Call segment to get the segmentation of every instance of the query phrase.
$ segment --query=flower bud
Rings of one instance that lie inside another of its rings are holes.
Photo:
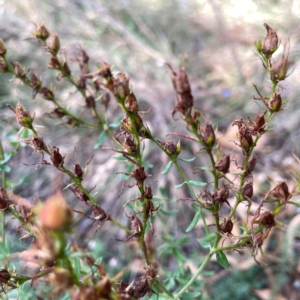
[[[274,112],[278,112],[280,109],[282,104],[282,100],[281,95],[280,93],[276,93],[275,91],[275,93],[269,101],[268,104],[269,109]]]
[[[289,65],[288,58],[289,54],[287,53],[286,55],[286,48],[289,44],[289,42],[288,40],[285,44],[284,50],[282,56],[279,61],[272,66],[270,71],[271,79],[274,81],[278,82],[284,80],[285,80],[287,74],[288,68],[288,63]]]
[[[125,106],[127,110],[131,113],[133,113],[137,112],[139,108],[137,100],[134,94],[132,92],[126,97],[125,102]]]
[[[228,155],[223,155],[219,161],[217,162],[215,166],[216,170],[225,174],[226,173],[228,173],[230,165],[230,156]]]
[[[50,35],[50,33],[48,29],[41,23],[38,27],[37,25],[36,28],[34,32],[35,37],[44,41],[47,40]]]
[[[239,131],[240,139],[240,143],[242,148],[247,152],[248,152],[253,144],[253,139],[251,134],[248,128],[244,126],[242,127],[241,127]]]
[[[59,150],[59,148],[55,147],[54,146],[50,154],[50,158],[52,162],[55,167],[62,167],[64,163],[64,159],[60,153]]]
[[[27,74],[26,73],[24,69],[19,63],[20,62],[13,62],[14,72],[17,77],[23,77]]]
[[[55,55],[56,55],[60,48],[60,42],[59,38],[57,34],[53,34],[52,36],[51,34],[51,38],[48,42],[48,44],[47,44],[50,51],[52,53]]]
[[[260,217],[260,221],[259,221],[261,225],[266,227],[269,228],[274,227],[276,225],[274,215],[271,213],[267,211],[268,212],[264,212]]]
[[[4,188],[0,187],[0,210],[4,210],[8,208],[9,204],[9,199],[8,194],[6,190]]]
[[[250,199],[251,199],[251,198],[253,195],[253,184],[252,182],[247,184],[243,187],[242,192],[242,194],[246,197]]]
[[[203,141],[207,147],[211,148],[215,144],[215,140],[216,140],[214,131],[211,125],[206,125],[205,129],[204,130],[201,135],[203,140]]]
[[[61,194],[56,194],[45,202],[39,214],[39,218],[43,226],[51,230],[57,230],[68,231],[72,225],[73,219],[73,213],[71,208],[65,201]]]
[[[30,80],[32,85],[35,90],[39,89],[41,85],[41,80],[33,73],[31,73],[31,78]]]
[[[8,282],[11,277],[9,273],[6,269],[1,269],[0,272],[0,284],[6,284]]]
[[[130,95],[129,77],[124,73],[121,73],[117,74],[113,79],[113,92],[115,96],[117,101],[123,103],[126,97]]]
[[[264,23],[264,26],[267,30],[267,35],[262,45],[262,53],[268,58],[277,50],[278,46],[278,38],[277,34],[275,30],[268,26],[268,24]]]
[[[30,113],[22,107],[22,106],[19,101],[16,107],[16,109],[15,109],[9,105],[7,105],[16,115],[17,121],[22,127],[31,129],[33,128],[32,123],[34,119],[34,117],[31,117]]]
[[[7,72],[8,69],[6,64],[4,60],[2,59],[4,58],[0,58],[0,73],[3,73]]]
[[[94,96],[91,95],[87,97],[86,100],[86,106],[89,108],[95,108],[95,100]]]
[[[7,51],[5,44],[1,38],[0,39],[0,56],[5,56],[5,55]]]
[[[54,101],[54,95],[52,91],[46,87],[44,87],[40,89],[39,92],[41,94],[44,99],[52,101],[53,99]]]

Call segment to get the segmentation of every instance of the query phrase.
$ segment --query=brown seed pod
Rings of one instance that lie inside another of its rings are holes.
[[[20,101],[19,101],[15,110],[12,106],[8,105],[7,105],[16,115],[17,121],[22,127],[32,129],[33,127],[32,123],[34,119],[34,115],[32,118],[31,116],[29,112],[30,111],[25,110],[21,104],[20,105]]]
[[[4,284],[8,282],[9,281],[11,277],[9,273],[6,269],[1,269],[0,272],[0,284]]]
[[[265,119],[264,117],[267,111],[266,110],[263,114],[259,114],[256,118],[255,123],[253,125],[253,130],[255,134],[257,133],[261,133],[260,134],[264,132],[264,128],[266,124],[265,123]]]
[[[226,233],[231,234],[233,227],[233,222],[230,220],[226,220],[226,218],[222,224],[221,223],[220,229],[222,233]]]
[[[259,223],[263,226],[267,227],[268,228],[274,227],[276,224],[274,216],[271,212],[267,211],[262,214],[261,215],[259,219]]]
[[[61,66],[61,63],[56,56],[52,55],[51,56],[51,57],[47,67],[50,69],[55,69],[59,70]]]
[[[281,95],[280,93],[276,93],[275,91],[275,93],[269,101],[268,103],[268,107],[271,111],[278,112],[281,108],[282,104],[282,100]]]
[[[253,182],[251,182],[247,184],[243,187],[242,192],[243,195],[248,198],[251,199],[253,195]]]
[[[265,23],[263,24],[267,31],[267,35],[263,42],[262,47],[262,52],[266,55],[264,56],[269,57],[277,50],[279,41],[278,38],[276,31],[269,26],[269,25]]]
[[[94,96],[91,95],[87,97],[86,100],[86,106],[89,108],[95,108],[96,104],[95,106],[95,100]]]
[[[224,202],[225,203],[230,207],[230,205],[227,199],[228,199],[229,195],[229,187],[225,185],[223,187],[215,191],[212,195],[213,202],[218,202],[221,206]]]
[[[82,177],[84,173],[81,167],[79,162],[75,162],[74,165],[74,169],[73,174],[76,178],[77,177],[82,180]]]
[[[215,143],[216,139],[214,131],[212,126],[208,124],[208,125],[205,126],[204,130],[200,130],[201,132],[201,136],[203,141],[207,147],[212,148]]]
[[[49,52],[53,53],[55,56],[60,49],[60,42],[59,38],[57,34],[53,34],[53,36],[52,34],[50,40],[47,41],[47,47],[48,45]]]
[[[287,41],[284,47],[284,50],[282,55],[280,59],[272,66],[270,71],[271,77],[271,79],[277,82],[284,80],[285,80],[287,74],[289,62],[288,61],[289,55],[288,50],[285,49],[289,46],[289,41]]]
[[[53,147],[53,149],[52,149],[50,154],[50,158],[54,166],[58,168],[63,166],[64,162],[64,158],[62,156],[59,151],[59,148],[57,147]]]
[[[132,92],[126,97],[125,102],[125,106],[127,110],[131,113],[136,113],[139,109],[138,103],[136,98],[134,94]]]
[[[51,90],[46,87],[42,87],[39,91],[38,93],[40,93],[44,99],[52,101],[53,99],[54,101],[54,94]]]
[[[45,41],[50,35],[50,33],[48,29],[44,26],[44,23],[43,25],[42,23],[37,26],[38,25],[34,25],[36,26],[35,30],[33,34],[34,34],[36,38],[40,39]]]
[[[246,170],[247,174],[248,174],[252,173],[255,168],[256,164],[258,160],[257,156],[253,156],[249,161],[248,163],[247,172]]]
[[[223,155],[217,163],[216,162],[215,169],[221,172],[225,174],[229,172],[230,162],[230,156],[228,155]]]
[[[38,90],[40,88],[41,84],[41,80],[32,72],[31,74],[31,78],[30,80],[32,85],[35,90]]]
[[[290,194],[288,188],[288,187],[285,181],[279,182],[281,181],[277,182],[277,186],[273,189],[271,193],[274,197],[278,199],[281,204],[285,204],[288,200],[290,196]]]
[[[88,196],[84,194],[84,192],[76,185],[70,185],[69,188],[83,203],[87,205],[87,204],[89,200]]]
[[[13,62],[14,72],[17,77],[23,77],[27,74],[26,73],[24,69],[20,64],[19,62]]]
[[[0,210],[6,210],[9,206],[10,203],[7,191],[4,188],[0,187]]]

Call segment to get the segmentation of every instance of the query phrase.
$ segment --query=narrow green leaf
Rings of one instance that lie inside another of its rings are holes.
[[[98,149],[101,145],[102,146],[105,140],[107,133],[106,135],[106,131],[102,131],[100,135],[99,136],[97,143],[94,145],[94,149]]]
[[[165,168],[161,173],[162,174],[166,174],[171,168],[173,164],[172,160],[171,162],[170,160],[169,162]]]
[[[80,279],[81,267],[80,259],[77,257],[74,258],[74,264],[75,266],[74,271],[75,269],[75,274],[78,280]]]
[[[178,158],[178,159],[184,162],[190,162],[194,161],[196,157],[194,157],[190,159]]]
[[[194,204],[192,204],[191,207],[197,212],[199,210],[199,206],[198,206]]]
[[[190,180],[188,183],[193,186],[199,187],[203,187],[207,185],[207,183],[196,181]]]
[[[9,255],[9,251],[8,250],[3,243],[4,242],[0,242],[0,251],[1,255],[5,256],[4,257]]]
[[[220,251],[216,253],[217,262],[224,268],[227,270],[230,270],[230,265],[229,265],[226,255],[222,252],[224,251]]]
[[[197,239],[197,240],[203,248],[207,249],[210,248],[210,242],[214,240],[216,238],[217,234],[215,233],[211,233],[207,234],[203,237],[201,239]]]
[[[148,163],[146,162],[142,162],[142,166],[146,167],[147,168],[153,168],[153,164]]]
[[[184,184],[186,184],[185,180],[183,183],[175,186],[176,190],[177,189],[181,188]]]
[[[175,257],[178,262],[182,262],[186,260],[186,258],[181,251],[177,248],[173,248],[172,254],[173,253]]]
[[[189,232],[190,231],[195,227],[199,220],[201,215],[199,210],[194,216],[193,220],[192,221],[186,230],[186,232]]]
[[[170,216],[176,214],[178,210],[171,210],[165,211],[167,210],[160,209],[161,212],[165,215]]]
[[[188,242],[189,240],[189,238],[187,237],[181,237],[176,243],[177,247],[178,246],[182,245]]]
[[[109,124],[109,127],[112,128],[119,128],[120,126],[120,122],[117,122]]]

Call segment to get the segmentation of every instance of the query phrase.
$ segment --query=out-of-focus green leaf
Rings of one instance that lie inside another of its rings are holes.
[[[214,240],[216,238],[217,234],[215,233],[209,233],[207,234],[203,237],[199,239],[197,239],[201,246],[206,249],[210,248],[210,242]]]
[[[195,227],[199,220],[201,216],[201,214],[199,210],[194,216],[194,217],[192,221],[186,230],[186,232],[189,232],[190,231]]]
[[[195,157],[194,157],[190,159],[177,158],[180,160],[184,162],[191,162],[195,160]]]
[[[222,252],[224,251],[220,251],[216,253],[217,262],[224,268],[227,270],[230,270],[230,265],[229,265],[226,255]]]
[[[98,149],[99,147],[103,145],[104,142],[107,135],[106,131],[102,131],[100,135],[99,136],[97,143],[94,145],[94,149]]]
[[[162,174],[166,174],[171,168],[173,164],[172,160],[171,162],[170,160],[169,162],[165,168],[161,173]]]

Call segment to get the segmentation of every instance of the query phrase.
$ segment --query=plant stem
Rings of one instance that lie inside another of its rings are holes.
[[[5,212],[3,211],[1,211],[1,224],[2,238],[2,242],[5,247]],[[2,186],[5,190],[6,186],[6,174],[5,170],[2,170]],[[5,158],[4,152],[1,140],[0,141],[0,160],[4,160]]]
[[[198,270],[196,272],[191,278],[185,286],[177,293],[174,296],[175,299],[180,299],[180,296],[188,289],[201,273],[209,262],[211,258],[214,254],[214,252],[212,252],[207,255],[205,259],[202,263]]]

